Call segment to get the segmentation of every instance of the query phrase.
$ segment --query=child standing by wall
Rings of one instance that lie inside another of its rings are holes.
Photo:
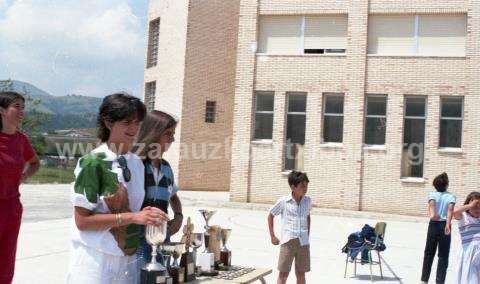
[[[22,212],[22,207],[20,199],[19,185],[29,177],[35,174],[39,168],[40,164],[38,159],[26,135],[19,131],[24,115],[25,100],[20,94],[13,92],[0,92],[0,112],[1,116],[0,123],[0,283],[11,283],[13,279],[17,241],[21,222]]]
[[[467,197],[464,205],[455,209],[454,214],[455,219],[459,220],[459,228],[462,244],[458,264],[458,270],[455,283],[460,284],[476,284],[480,283],[480,192],[472,192]]]
[[[454,195],[447,191],[449,185],[449,181],[447,173],[442,173],[435,178],[433,182],[436,192],[430,192],[428,199],[428,207],[430,219],[427,236],[426,244],[424,254],[423,266],[421,279],[422,283],[428,283],[429,278],[434,257],[438,245],[438,263],[436,279],[436,284],[443,284],[445,281],[448,265],[451,239],[451,222],[453,214],[453,210],[456,200]]]
[[[285,284],[287,280],[294,259],[295,261],[295,272],[298,283],[305,283],[305,273],[310,271],[310,249],[309,244],[310,222],[310,212],[312,207],[312,203],[310,198],[306,196],[309,181],[307,175],[301,172],[293,171],[288,175],[288,182],[291,189],[290,194],[278,200],[276,204],[272,207],[268,216],[268,225],[272,244],[276,245],[281,244],[278,263],[279,276],[278,274],[277,284]],[[275,236],[274,227],[274,217],[281,214],[282,223],[281,236],[281,241]]]

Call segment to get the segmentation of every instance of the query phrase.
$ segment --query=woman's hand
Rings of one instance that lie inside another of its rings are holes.
[[[136,224],[143,225],[151,225],[158,226],[164,222],[168,222],[169,218],[167,214],[166,214],[161,210],[157,208],[153,207],[145,207],[142,211],[134,213],[132,222]]]

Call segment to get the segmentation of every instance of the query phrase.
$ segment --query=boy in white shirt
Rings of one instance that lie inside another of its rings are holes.
[[[268,217],[268,222],[271,240],[272,244],[277,245],[281,244],[278,263],[279,276],[278,274],[277,284],[285,284],[287,280],[294,259],[295,261],[295,272],[298,283],[305,283],[305,273],[310,271],[310,250],[309,243],[310,221],[310,212],[312,207],[312,203],[310,198],[306,196],[309,181],[306,173],[296,171],[292,171],[288,177],[288,182],[292,192],[287,196],[280,198],[274,206],[270,210]],[[274,217],[281,214],[282,223],[281,236],[281,241],[275,236],[274,227]]]

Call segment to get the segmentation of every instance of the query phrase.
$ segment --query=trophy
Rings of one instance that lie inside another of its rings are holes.
[[[166,268],[161,264],[157,262],[157,249],[160,244],[163,243],[166,237],[166,222],[163,222],[160,226],[146,225],[146,232],[145,234],[147,242],[151,245],[152,249],[152,255],[151,262],[146,264],[144,268],[141,269],[141,283],[146,284],[171,283],[171,278],[169,278]]]
[[[214,254],[210,250],[210,242],[211,244],[210,238],[211,236],[210,231],[210,227],[208,223],[211,218],[215,213],[217,211],[203,210],[199,210],[199,211],[205,220],[206,225],[205,226],[204,240],[205,248],[204,252],[197,255],[197,265],[200,266],[203,273],[212,273],[212,267],[215,263],[215,258]]]
[[[190,216],[187,220],[187,224],[184,226],[183,231],[182,241],[181,242],[185,243],[185,252],[181,256],[180,266],[184,268],[185,272],[184,278],[186,283],[187,282],[195,280],[195,270],[194,253],[190,252],[190,248],[192,245],[192,233],[195,225],[191,223],[191,219]]]
[[[191,236],[191,242],[193,249],[193,253],[195,267],[197,264],[197,251],[203,244],[203,240],[204,234],[202,233],[192,233]]]
[[[227,247],[226,245],[229,238],[231,234],[231,229],[221,229],[221,238],[223,246],[222,247],[220,253],[220,262],[223,266],[230,267],[231,265],[231,252]]]
[[[172,242],[163,244],[163,249],[166,253],[164,254],[169,256],[167,262],[169,263],[170,256],[173,257],[173,264],[168,265],[168,270],[170,275],[172,279],[172,283],[175,284],[184,283],[184,277],[185,273],[184,268],[179,266],[178,260],[182,254],[184,249],[185,244],[180,242]]]
[[[206,225],[204,226],[205,230],[206,230],[204,235],[205,245],[205,249],[204,253],[208,253],[210,252],[209,248],[210,234],[210,227],[208,223],[211,218],[216,212],[217,211],[211,211],[203,209],[201,210],[199,210],[199,211],[205,220]]]

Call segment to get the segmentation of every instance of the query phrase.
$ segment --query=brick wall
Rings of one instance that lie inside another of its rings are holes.
[[[230,180],[230,148],[232,132],[233,99],[234,95],[239,4],[239,0],[208,0],[190,0],[188,20],[188,29],[182,119],[183,126],[181,134],[183,147],[181,152],[179,172],[180,188],[190,190],[211,190],[228,191]],[[216,114],[215,123],[205,123],[205,106],[207,100],[216,101]]]
[[[404,1],[400,4],[396,1],[298,1],[248,0],[241,1],[239,29],[239,49],[237,61],[237,84],[235,92],[234,128],[232,160],[231,199],[237,201],[265,202],[270,203],[289,192],[285,173],[282,173],[285,116],[286,92],[293,91],[307,92],[307,110],[305,156],[304,167],[310,178],[309,194],[317,206],[416,215],[425,215],[426,194],[432,190],[431,183],[435,175],[447,170],[451,178],[451,191],[455,192],[462,201],[468,192],[477,188],[478,180],[479,151],[477,144],[480,130],[474,125],[478,118],[479,80],[475,80],[479,75],[479,1]],[[468,10],[469,30],[467,56],[454,58],[440,57],[394,57],[366,55],[368,13],[456,13]],[[257,20],[259,14],[306,14],[349,13],[349,42],[346,56],[255,56],[251,47],[257,37]],[[427,95],[427,109],[424,179],[408,182],[400,180],[401,154],[403,135],[403,113],[404,95]],[[465,104],[462,153],[444,152],[438,149],[440,96],[461,95],[465,97]],[[388,94],[386,144],[384,149],[363,149],[364,99],[366,93]],[[251,159],[245,158],[249,148],[244,145],[250,142],[252,122],[252,98],[255,90],[275,91],[275,107],[273,138],[271,143],[251,143]],[[322,95],[326,92],[345,92],[345,103],[344,140],[342,145],[329,146],[321,144],[322,114]]]

